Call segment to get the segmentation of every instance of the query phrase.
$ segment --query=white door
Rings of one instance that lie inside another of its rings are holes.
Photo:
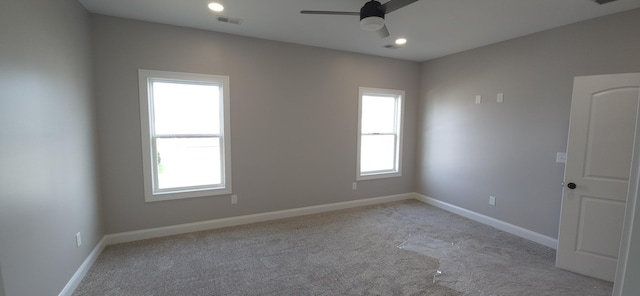
[[[572,101],[563,194],[556,265],[560,268],[610,281],[614,279],[616,268],[626,203],[638,107],[639,101],[640,73],[575,77]]]

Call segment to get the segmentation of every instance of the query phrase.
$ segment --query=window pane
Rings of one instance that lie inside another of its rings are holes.
[[[219,112],[220,102],[220,87],[216,85],[188,84],[165,82],[153,82],[153,100],[155,132],[156,135],[180,134],[220,134],[220,116]]]
[[[361,138],[361,150],[360,169],[361,173],[380,171],[386,171],[395,170],[395,135],[363,135]]]
[[[163,189],[181,187],[209,185],[221,184],[221,161],[220,138],[157,138],[158,165],[157,169],[158,175],[158,188]]]
[[[362,129],[362,133],[395,133],[396,113],[396,97],[380,96],[371,96],[363,95],[362,100],[362,121],[361,125]]]

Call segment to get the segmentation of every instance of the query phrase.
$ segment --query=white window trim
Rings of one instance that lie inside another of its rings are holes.
[[[358,109],[357,152],[356,181],[398,177],[402,176],[402,156],[404,121],[404,101],[405,91],[401,90],[383,89],[377,88],[361,87],[359,88]],[[364,174],[361,174],[360,167],[361,151],[362,121],[362,99],[364,95],[373,95],[394,96],[397,100],[396,108],[399,108],[397,117],[396,126],[398,128],[397,137],[396,148],[395,170],[388,171],[372,172]]]
[[[218,195],[228,194],[232,193],[231,169],[230,128],[230,90],[229,76],[223,76],[175,72],[150,70],[138,69],[139,86],[140,106],[143,166],[144,182],[145,202],[149,202],[189,198]],[[151,89],[150,80],[157,80],[166,79],[169,81],[177,81],[199,83],[216,83],[221,85],[223,98],[221,101],[223,113],[223,121],[221,124],[221,135],[217,135],[221,140],[224,145],[221,145],[222,155],[222,167],[223,169],[221,186],[214,188],[191,187],[182,189],[176,188],[168,190],[161,190],[154,192],[156,178],[153,167],[155,162],[153,160],[153,152],[155,145],[151,144],[153,140],[151,130],[152,123],[151,118],[151,102],[149,96]]]

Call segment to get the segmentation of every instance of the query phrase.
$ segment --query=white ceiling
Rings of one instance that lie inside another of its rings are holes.
[[[358,16],[310,15],[300,15],[299,10],[358,11],[367,0],[216,0],[225,6],[223,13],[214,13],[207,8],[208,0],[79,0],[90,12],[101,14],[195,28],[246,36],[369,54],[415,61],[423,61],[552,28],[596,17],[640,7],[640,0],[620,0],[600,6],[591,0],[421,0],[387,15],[385,20],[391,35],[388,39],[380,39],[376,33],[361,30]],[[216,14],[243,19],[242,24],[236,25],[216,21]],[[396,49],[383,48],[400,36],[408,38],[408,44]],[[388,0],[378,0],[384,4]]]

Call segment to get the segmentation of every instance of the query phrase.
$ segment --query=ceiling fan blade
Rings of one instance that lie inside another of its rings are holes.
[[[376,31],[379,35],[382,38],[386,38],[390,36],[390,34],[385,24],[383,27]]]
[[[390,1],[385,3],[381,5],[381,8],[385,13],[386,14],[394,11],[410,4],[419,1],[417,0],[392,0]]]
[[[311,14],[330,15],[355,15],[359,16],[361,14],[358,12],[354,12],[334,11],[317,11],[303,10],[299,12],[302,14]]]

